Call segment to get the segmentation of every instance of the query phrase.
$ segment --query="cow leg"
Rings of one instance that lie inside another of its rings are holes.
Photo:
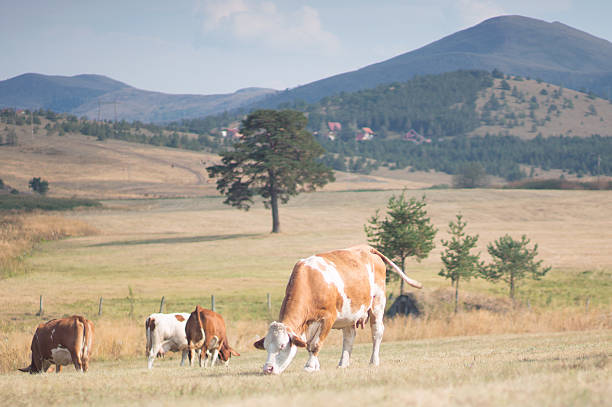
[[[56,369],[56,373],[60,373],[62,368],[62,365],[57,364],[55,365]]]
[[[319,321],[311,323],[307,329],[306,335],[307,337],[307,349],[310,355],[308,360],[303,369],[308,372],[320,371],[320,364],[318,359],[318,355],[323,343],[330,331],[334,321],[330,316]]]
[[[184,350],[183,349],[181,359],[180,366],[184,366],[186,360],[188,356],[188,351]]]
[[[214,367],[215,364],[219,354],[219,351],[216,347],[215,350],[213,352],[211,363],[211,368]]]
[[[191,348],[188,350],[188,354],[189,366],[192,367],[193,367],[193,361],[195,354],[195,350]]]
[[[42,372],[45,373],[47,372],[51,365],[50,361],[44,360],[42,362]]]
[[[348,367],[350,362],[350,358],[352,351],[354,341],[356,334],[356,328],[353,326],[351,326],[343,329],[343,345],[341,357],[339,363],[338,367],[344,368]]]
[[[70,350],[71,357],[76,370],[80,372],[83,372],[83,367],[80,355],[79,355],[75,352],[72,350]]]
[[[208,350],[204,350],[204,348],[203,348],[201,349],[200,350],[200,354],[199,352],[198,356],[200,363],[200,367],[206,367],[206,359],[208,356]],[[204,366],[202,366],[202,358],[204,358]]]
[[[147,363],[148,369],[152,369],[155,358],[159,351],[158,349],[151,348],[148,355],[148,359]]]
[[[379,357],[379,352],[384,330],[383,317],[386,300],[384,296],[376,297],[373,302],[373,306],[369,316],[372,336],[373,348],[370,363],[371,365],[378,366],[380,362]]]

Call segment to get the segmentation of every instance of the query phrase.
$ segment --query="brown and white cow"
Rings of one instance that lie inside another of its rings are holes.
[[[32,374],[46,372],[51,364],[55,364],[57,373],[61,372],[61,366],[73,363],[77,371],[87,372],[94,338],[94,324],[82,316],[74,315],[73,316],[49,321],[38,325],[33,338],[31,346],[32,353],[30,366],[18,370]]]
[[[372,334],[373,347],[370,364],[379,365],[379,351],[384,329],[383,316],[386,302],[385,291],[386,263],[405,281],[414,287],[422,288],[420,283],[407,277],[401,269],[376,249],[365,244],[345,249],[321,253],[298,261],[294,267],[287,286],[279,317],[280,322],[272,322],[265,337],[254,343],[255,348],[268,351],[268,357],[263,367],[263,372],[267,374],[279,374],[287,368],[296,354],[298,347],[306,347],[310,356],[303,370],[310,372],[320,370],[318,355],[324,341],[332,328],[343,330],[343,344],[339,367],[348,367],[357,327],[362,326],[369,320]]]
[[[181,351],[182,355],[180,365],[183,366],[187,356],[187,341],[185,333],[185,328],[189,313],[171,313],[169,314],[157,313],[149,315],[145,322],[146,334],[146,354],[148,361],[148,368],[152,369],[154,361],[156,356],[163,356],[170,351],[174,352]]]
[[[199,364],[202,368],[202,357],[205,357],[204,366],[206,368],[207,360],[210,359],[210,366],[213,367],[218,357],[227,365],[231,356],[241,356],[229,344],[226,334],[226,327],[223,317],[219,314],[211,310],[202,308],[199,304],[190,315],[185,328],[189,352],[190,367],[193,365],[194,351],[201,349],[199,356]]]

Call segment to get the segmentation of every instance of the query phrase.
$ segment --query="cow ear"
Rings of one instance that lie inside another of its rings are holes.
[[[229,351],[230,349],[230,354],[234,356],[240,356],[240,354],[232,348],[230,346]]]
[[[295,346],[302,347],[302,348],[306,347],[306,342],[305,342],[297,336],[292,334],[288,337],[290,337],[290,343],[294,344]]]
[[[264,346],[264,342],[265,338],[266,337],[262,338],[256,342],[254,343],[254,347],[261,350],[265,350]]]

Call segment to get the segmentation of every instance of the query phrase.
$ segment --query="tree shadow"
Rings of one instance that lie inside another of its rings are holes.
[[[226,234],[224,235],[213,235],[197,236],[179,237],[137,240],[125,241],[116,241],[101,243],[90,245],[87,247],[99,247],[122,246],[130,246],[156,244],[172,244],[195,243],[244,238],[263,236],[260,234]]]

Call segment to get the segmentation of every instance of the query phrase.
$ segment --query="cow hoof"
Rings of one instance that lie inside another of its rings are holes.
[[[306,366],[304,367],[304,371],[310,373],[314,372],[318,370],[316,367]]]

